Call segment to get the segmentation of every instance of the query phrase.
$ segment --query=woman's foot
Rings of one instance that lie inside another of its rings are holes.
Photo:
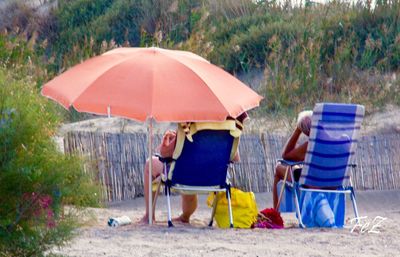
[[[172,218],[172,222],[175,222],[189,224],[190,222],[190,217],[186,217],[186,216],[182,214],[178,217],[174,218]]]
[[[137,223],[138,224],[142,224],[144,225],[149,223],[149,219],[148,215],[144,215]],[[153,223],[154,223],[156,222],[155,217],[153,217]]]

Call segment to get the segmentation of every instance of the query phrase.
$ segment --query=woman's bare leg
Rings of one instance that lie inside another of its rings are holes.
[[[198,203],[197,199],[197,195],[193,194],[187,195],[183,194],[181,195],[182,199],[182,214],[177,218],[173,220],[177,221],[175,220],[185,223],[189,223],[191,215],[194,213],[197,208]]]
[[[283,180],[286,170],[287,167],[281,164],[277,164],[275,168],[275,173],[273,187],[273,205],[274,209],[277,209],[278,199],[277,185],[280,180]],[[287,176],[287,181],[291,182],[291,175],[289,172]]]
[[[141,222],[146,223],[148,222],[149,210],[149,205],[148,201],[149,199],[149,175],[148,177],[149,169],[149,163],[147,159],[145,166],[144,173],[144,194],[145,204],[146,208],[145,215],[142,217]],[[163,170],[163,163],[159,161],[157,157],[153,157],[152,160],[152,175],[153,179],[162,174]],[[154,201],[155,193],[155,192],[153,192],[152,198]],[[155,221],[155,213],[153,213],[153,221]]]

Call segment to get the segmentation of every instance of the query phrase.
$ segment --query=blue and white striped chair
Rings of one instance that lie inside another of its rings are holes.
[[[305,227],[323,226],[326,227],[343,227],[344,221],[345,199],[345,194],[350,194],[356,218],[358,218],[358,213],[354,190],[352,185],[351,176],[351,170],[355,167],[354,158],[357,142],[358,135],[364,115],[364,106],[352,104],[326,103],[317,103],[313,111],[312,124],[307,151],[304,162],[299,163],[282,160],[281,163],[291,166],[298,164],[303,164],[302,172],[299,181],[286,184],[292,186],[293,200],[300,226]],[[283,207],[287,207],[293,203],[287,194],[283,202]],[[290,188],[284,192],[290,192]]]

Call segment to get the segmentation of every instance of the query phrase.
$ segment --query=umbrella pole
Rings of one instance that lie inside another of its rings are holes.
[[[152,144],[153,124],[153,120],[151,117],[149,120],[149,132],[148,143],[149,163],[149,172],[148,176],[149,180],[148,181],[149,185],[148,190],[149,190],[148,195],[148,210],[149,214],[148,219],[149,225],[151,225],[153,220],[152,217],[153,217],[152,198],[152,171],[153,167],[152,162]]]

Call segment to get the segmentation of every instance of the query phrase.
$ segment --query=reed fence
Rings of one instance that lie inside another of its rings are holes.
[[[109,201],[115,201],[131,199],[143,195],[143,170],[147,155],[147,134],[143,133],[127,134],[120,134],[89,132],[68,132],[64,139],[65,153],[76,153],[86,159],[85,167],[94,171],[99,181],[103,186],[104,197]],[[361,190],[383,190],[400,189],[400,134],[390,134],[386,135],[367,136],[360,138],[356,155],[357,168],[354,170],[352,178],[356,189]],[[271,191],[276,160],[280,158],[283,146],[286,141],[286,137],[265,133],[260,135],[254,134],[245,134],[241,137],[240,146],[240,162],[234,165],[231,174],[235,186],[247,191],[260,192]],[[154,140],[154,147],[160,142],[161,135],[155,135]]]

